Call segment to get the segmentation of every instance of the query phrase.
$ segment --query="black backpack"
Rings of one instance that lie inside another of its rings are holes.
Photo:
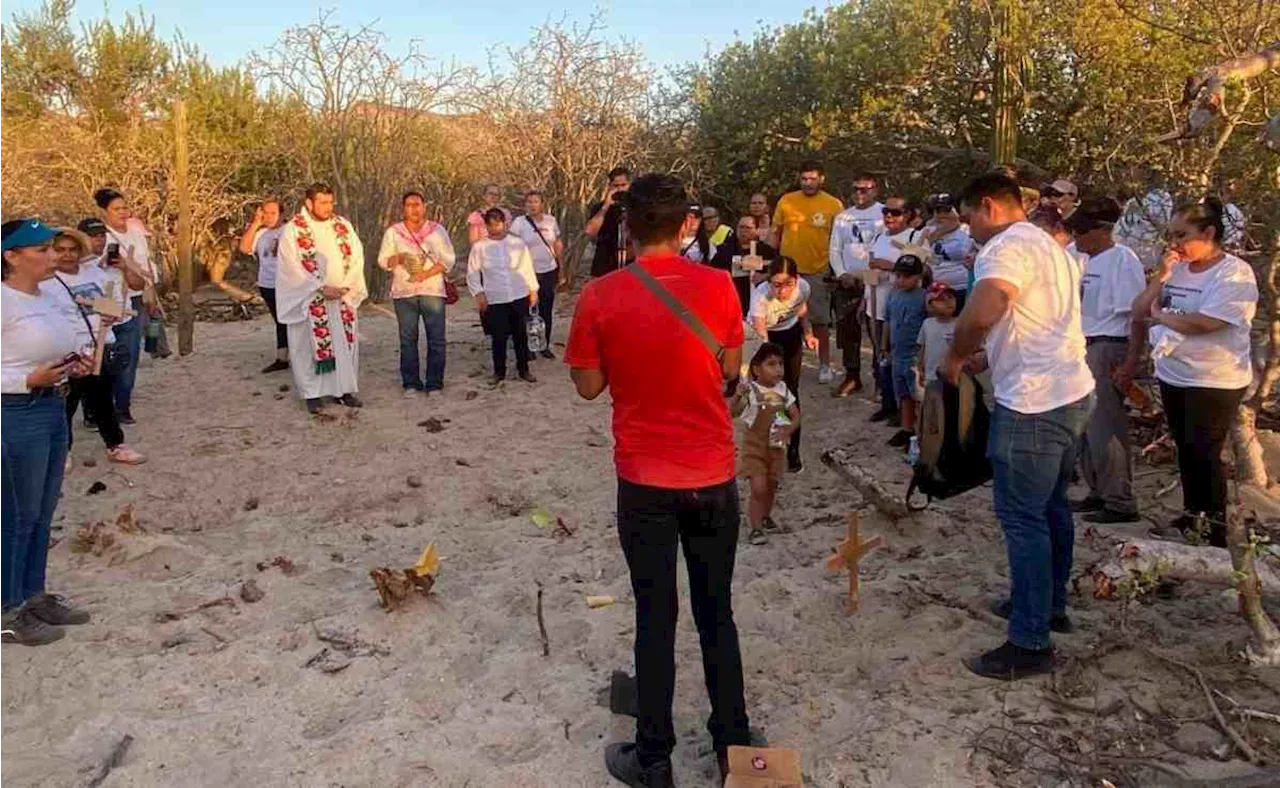
[[[928,384],[919,409],[917,430],[920,452],[906,496],[907,507],[917,511],[923,509],[934,499],[946,499],[980,486],[992,478],[992,470],[986,455],[990,422],[990,413],[984,401],[982,385],[971,375],[965,372],[956,387],[939,378]],[[911,500],[917,489],[927,497],[926,503],[920,506],[912,505]]]

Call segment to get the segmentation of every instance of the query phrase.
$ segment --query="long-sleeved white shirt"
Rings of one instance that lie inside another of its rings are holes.
[[[878,202],[865,208],[853,206],[838,214],[834,220],[829,249],[829,260],[832,271],[837,277],[843,274],[868,269],[870,244],[878,235],[884,232],[883,205]]]
[[[510,303],[537,291],[539,287],[530,252],[523,240],[508,233],[501,239],[483,238],[472,247],[469,255],[467,275],[467,286],[473,296],[484,294],[490,304]]]
[[[450,237],[443,225],[428,221],[415,234],[402,222],[390,226],[384,233],[377,261],[379,266],[392,272],[391,297],[395,299],[422,296],[445,297],[444,279],[455,266],[456,256]],[[430,257],[424,264],[424,269],[435,263],[441,264],[445,269],[442,275],[436,275],[422,281],[414,282],[408,270],[402,265],[393,268],[387,263],[394,255],[406,253],[415,257]]]
[[[61,303],[48,292],[41,290],[34,296],[3,284],[0,289],[0,391],[6,394],[28,393],[27,377],[40,365],[57,361],[78,350],[75,331],[66,317],[66,313]]]

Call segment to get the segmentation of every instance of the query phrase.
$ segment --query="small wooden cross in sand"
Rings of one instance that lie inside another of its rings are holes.
[[[859,607],[859,563],[861,559],[876,548],[883,546],[884,540],[882,536],[876,535],[865,541],[860,539],[860,516],[858,512],[851,512],[848,516],[848,537],[836,547],[836,553],[828,558],[826,566],[830,570],[838,571],[846,567],[849,572],[849,591],[845,601],[845,615],[855,613]]]

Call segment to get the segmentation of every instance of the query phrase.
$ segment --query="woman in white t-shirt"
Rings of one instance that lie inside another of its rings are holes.
[[[0,441],[3,453],[2,495],[0,539],[0,594],[2,598],[4,641],[35,646],[53,642],[65,636],[60,625],[86,623],[89,615],[64,604],[58,598],[45,592],[46,564],[53,517],[60,494],[68,448],[68,430],[64,400],[67,378],[86,372],[85,360],[78,353],[76,333],[65,319],[61,307],[39,285],[54,272],[50,246],[54,230],[32,218],[6,222],[0,228],[0,246],[3,256],[3,283],[0,287],[0,392]]]
[[[767,270],[767,279],[753,290],[747,321],[758,337],[780,346],[784,355],[784,381],[795,397],[799,399],[799,386],[804,347],[816,350],[817,340],[807,320],[810,286],[799,274],[796,261],[789,257],[779,257],[771,262]],[[787,455],[788,469],[795,473],[803,468],[799,452],[801,430],[797,428],[790,438]]]
[[[123,195],[115,189],[103,188],[94,193],[94,200],[102,211],[107,230],[107,254],[116,253],[123,263],[152,285],[156,280],[156,271],[151,262],[149,244],[144,225],[133,219],[132,212]],[[149,306],[144,305],[144,293],[151,288],[129,289],[129,306],[136,316],[114,327],[116,342],[124,352],[124,370],[114,379],[113,390],[114,405],[120,424],[131,425],[135,423],[131,410],[132,395],[145,332],[149,321]]]
[[[279,242],[284,229],[282,205],[278,199],[271,198],[266,200],[256,210],[253,220],[242,235],[239,244],[239,249],[242,254],[255,257],[258,264],[257,286],[275,325],[276,359],[262,370],[263,374],[289,369],[288,328],[277,321],[276,292],[276,278],[279,262]]]
[[[1127,362],[1117,373],[1123,383],[1132,378],[1140,352],[1142,324],[1148,325],[1156,378],[1160,383],[1163,405],[1177,450],[1185,512],[1172,525],[1185,532],[1200,512],[1208,516],[1211,544],[1226,547],[1225,521],[1227,500],[1227,479],[1220,455],[1238,406],[1253,376],[1250,352],[1250,325],[1257,308],[1258,288],[1252,267],[1221,248],[1225,235],[1223,206],[1214,198],[1178,209],[1170,225],[1171,243],[1147,289],[1133,302],[1134,339]]]
[[[54,275],[40,283],[41,290],[59,304],[65,319],[77,335],[77,346],[86,356],[95,353],[101,336],[104,355],[115,342],[111,327],[118,319],[109,313],[99,314],[91,304],[102,297],[122,306],[124,295],[125,279],[118,265],[104,267],[101,260],[91,255],[91,243],[85,235],[71,228],[57,228],[52,247],[55,270]],[[115,413],[111,395],[114,378],[110,364],[104,364],[98,373],[70,379],[66,399],[66,414],[68,422],[68,446],[73,446],[73,416],[82,401],[87,418],[99,432],[105,445],[108,460],[126,464],[142,464],[146,458],[125,443],[125,437]]]

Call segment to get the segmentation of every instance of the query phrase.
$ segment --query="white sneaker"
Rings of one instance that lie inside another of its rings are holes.
[[[818,376],[818,383],[825,385],[833,382],[834,376],[831,367],[824,364],[819,367]]]

